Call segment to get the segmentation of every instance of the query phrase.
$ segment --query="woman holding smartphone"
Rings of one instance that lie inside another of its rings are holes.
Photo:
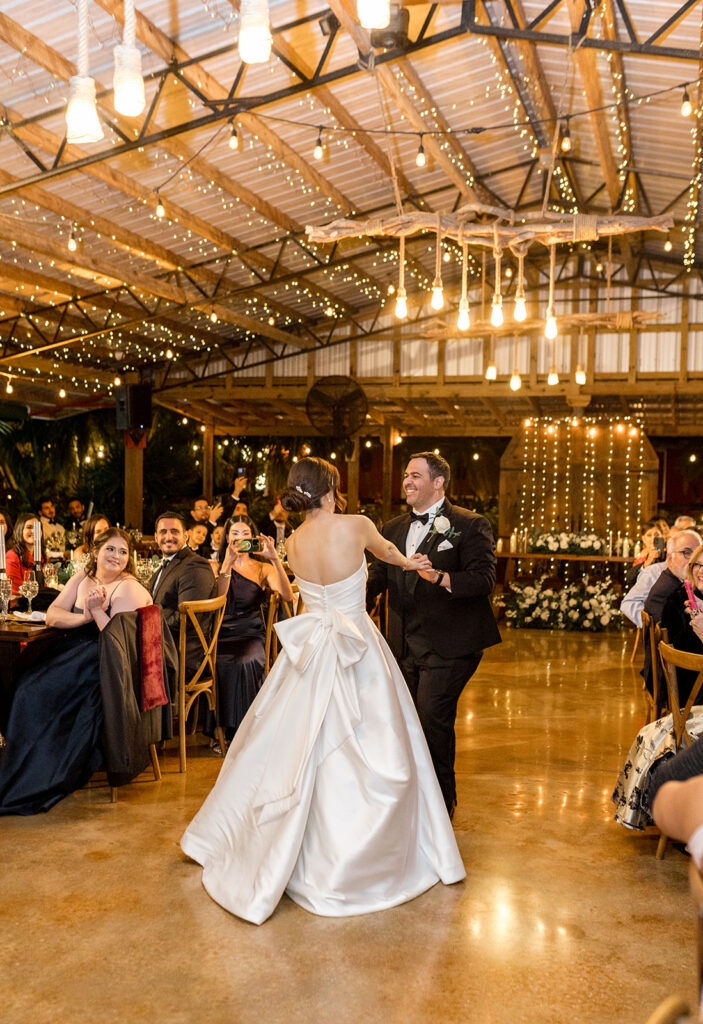
[[[268,592],[278,592],[284,601],[292,601],[293,595],[289,581],[277,554],[273,539],[259,535],[256,526],[248,516],[238,515],[227,520],[219,553],[220,571],[218,579],[218,595],[227,594],[225,613],[218,640],[217,661],[217,722],[209,722],[207,732],[214,732],[215,723],[223,727],[227,741],[231,740],[262,684],[265,664],[265,629],[262,607]]]

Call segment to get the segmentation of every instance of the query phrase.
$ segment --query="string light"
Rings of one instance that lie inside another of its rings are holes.
[[[524,253],[520,252],[518,255],[518,276],[515,299],[514,312],[514,319],[518,322],[524,322],[527,316],[527,312],[524,285]]]
[[[444,297],[441,270],[441,214],[437,212],[436,219],[436,253],[435,276],[432,288],[432,296],[431,305],[434,310],[438,311],[442,309],[444,305]]]
[[[157,218],[161,219],[165,217],[165,208],[162,201],[160,196],[158,190],[156,190],[157,205],[155,211]]]
[[[58,393],[60,399],[65,399],[66,397],[66,392],[64,388],[61,388]]]
[[[462,286],[457,325],[459,330],[464,331],[468,329],[470,325],[470,317],[468,297],[468,245],[462,241]]]
[[[67,247],[70,252],[74,252],[78,249],[78,244],[75,235],[75,224],[71,227],[71,232],[67,243]]]
[[[240,29],[238,47],[240,59],[247,64],[258,64],[268,62],[271,53],[272,39],[270,29],[268,0],[241,0],[240,7]]]
[[[213,309],[210,313],[209,318],[212,323],[215,324],[218,322],[218,316],[215,310]]]
[[[12,394],[14,390],[10,379],[8,379],[5,390],[7,394]]]
[[[233,123],[230,130],[230,136],[228,141],[228,145],[230,149],[235,150],[239,150],[240,144],[239,135],[237,129]]]
[[[672,250],[673,246],[672,242],[670,238],[667,238],[664,244],[664,249],[666,252],[670,252]]]
[[[423,143],[423,137],[421,134],[419,137],[419,145],[418,150],[415,161],[417,167],[421,168],[425,167],[426,163],[426,156]]]
[[[357,0],[357,12],[359,20],[362,26],[367,29],[382,29],[387,27],[390,23],[390,0]]]
[[[550,262],[549,295],[544,334],[547,339],[553,340],[557,336],[558,330],[556,319],[554,313],[554,288],[555,266],[555,246],[553,243],[550,247]]]
[[[66,114],[66,141],[70,144],[82,144],[100,141],[103,137],[103,130],[97,114],[95,94],[95,82],[89,75],[88,31],[88,0],[77,0],[78,22],[78,49],[77,74],[69,79],[69,96]]]
[[[142,72],[141,53],[136,47],[136,21],[134,0],[123,0],[124,26],[122,44],[114,47],[114,72],[113,76],[114,106],[117,113],[130,117],[138,117],[144,109],[146,101]]]
[[[571,151],[572,147],[572,141],[569,126],[569,119],[567,118],[565,123],[565,127],[562,134],[560,146],[562,153],[567,153]]]
[[[324,152],[322,138],[322,129],[320,126],[318,133],[316,144],[314,148],[313,153],[314,159],[319,161],[323,158]]]
[[[395,316],[399,319],[404,319],[407,315],[407,298],[405,286],[405,236],[401,234],[399,245],[399,279],[395,307]]]
[[[684,88],[683,96],[680,110],[681,114],[684,118],[690,117],[693,111],[693,108],[687,88]]]

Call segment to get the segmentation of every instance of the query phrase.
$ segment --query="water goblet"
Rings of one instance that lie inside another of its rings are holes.
[[[36,577],[36,573],[32,570],[24,570],[23,582],[20,587],[20,593],[27,598],[28,604],[28,613],[31,617],[32,611],[32,601],[37,595],[39,591],[39,585]]]
[[[12,581],[6,576],[2,576],[0,579],[0,601],[2,604],[2,621],[6,621],[9,617],[8,612],[9,604],[12,594]]]

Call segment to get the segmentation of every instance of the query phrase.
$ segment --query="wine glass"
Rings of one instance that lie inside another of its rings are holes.
[[[19,589],[21,594],[27,598],[28,606],[28,614],[32,616],[32,599],[37,596],[39,589],[39,585],[36,577],[36,573],[32,570],[25,570],[22,583]]]
[[[46,587],[58,590],[58,567],[56,566],[47,565],[44,569],[44,581]]]
[[[9,602],[12,595],[12,580],[6,576],[2,576],[0,579],[0,601],[2,604],[2,621],[6,621],[9,617],[8,612]]]

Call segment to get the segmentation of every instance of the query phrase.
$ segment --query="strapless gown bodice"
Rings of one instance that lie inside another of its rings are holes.
[[[275,625],[282,651],[233,740],[215,786],[180,841],[184,852],[203,866],[203,884],[211,896],[226,909],[256,924],[271,915],[284,892],[306,909],[325,916],[344,916],[382,909],[410,900],[441,880],[447,884],[461,880],[465,873],[417,714],[406,685],[389,648],[365,612],[366,567],[364,563],[350,577],[325,586],[297,578],[306,612]]]

